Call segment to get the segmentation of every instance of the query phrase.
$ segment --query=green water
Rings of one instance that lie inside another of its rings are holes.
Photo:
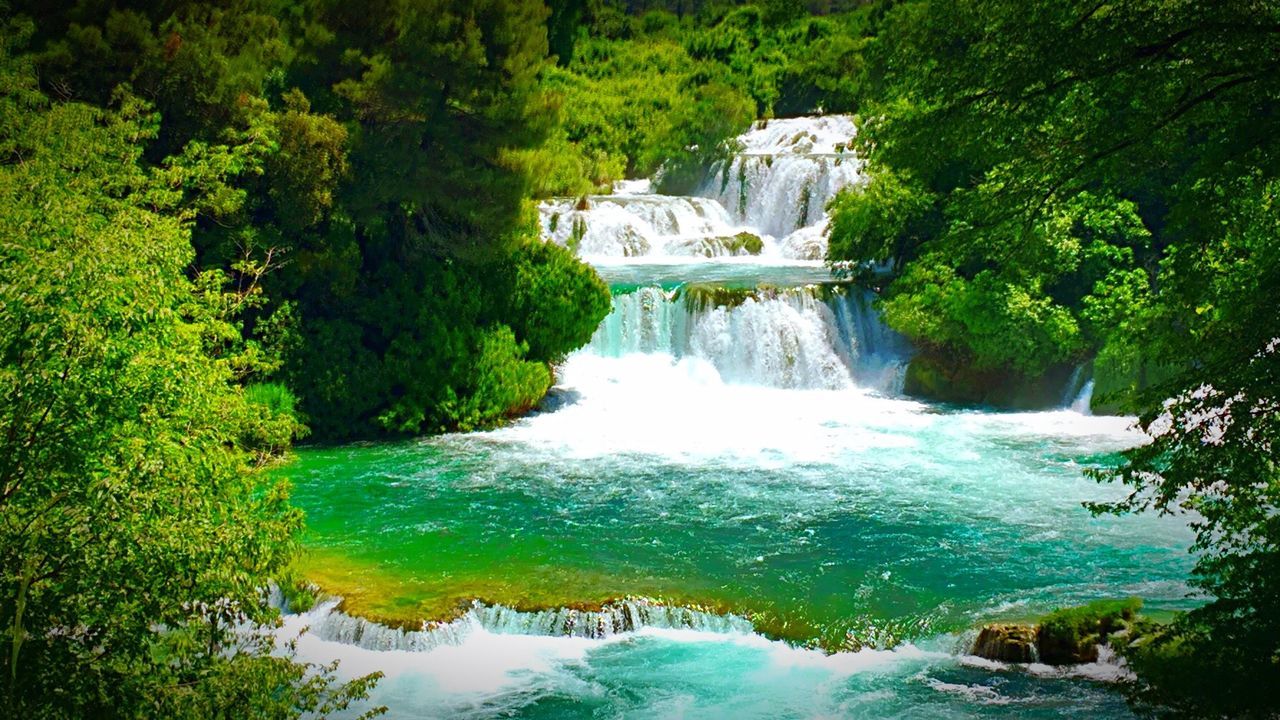
[[[745,614],[772,635],[838,647],[848,632],[865,641],[887,632],[912,639],[965,628],[987,617],[1033,615],[1061,604],[1119,595],[1140,594],[1154,607],[1181,606],[1188,561],[1182,528],[1148,518],[1091,518],[1079,502],[1113,495],[1081,476],[1081,467],[1108,459],[1096,446],[1120,444],[1109,435],[1054,437],[1054,424],[1079,421],[1068,414],[1003,417],[913,409],[892,426],[879,428],[876,447],[837,450],[828,461],[786,462],[784,449],[760,449],[761,467],[736,459],[693,464],[636,453],[567,458],[497,437],[454,437],[425,442],[305,452],[290,473],[297,483],[296,500],[308,513],[313,564],[323,576],[326,560],[337,560],[338,590],[357,594],[366,572],[376,593],[365,611],[379,618],[441,617],[475,599],[527,609],[602,602],[625,595],[657,597]],[[1042,428],[1025,429],[1031,418]]]

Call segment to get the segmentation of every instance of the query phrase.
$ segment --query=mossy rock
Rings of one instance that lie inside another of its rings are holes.
[[[987,405],[1006,409],[1031,410],[1058,407],[1062,402],[1062,392],[1074,370],[1073,366],[1066,364],[1052,366],[1039,376],[1028,376],[1008,370],[977,368],[962,362],[957,358],[922,352],[908,363],[903,390],[908,395],[931,401],[975,405]]]
[[[689,240],[684,243],[683,250],[691,255],[700,255],[708,258],[722,256],[759,255],[763,248],[763,242],[760,237],[748,232],[742,232],[732,236],[724,236]]]
[[[751,255],[759,255],[763,249],[763,241],[761,237],[749,232],[741,232],[727,239],[724,245],[725,249],[731,253],[736,255],[744,253]]]
[[[1143,601],[1136,597],[1123,600],[1111,600],[1097,601],[1084,606],[1058,610],[1042,618],[1037,631],[1037,645],[1040,661],[1047,664],[1056,665],[1096,662],[1098,658],[1097,648],[1119,634],[1127,634],[1137,617]]]
[[[758,289],[751,287],[734,287],[709,283],[690,283],[680,287],[675,295],[675,299],[683,301],[688,308],[695,309],[708,309],[718,307],[734,308],[740,305],[757,294]]]

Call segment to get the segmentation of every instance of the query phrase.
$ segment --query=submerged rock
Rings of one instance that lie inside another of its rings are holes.
[[[1003,662],[1028,663],[1037,661],[1037,627],[1021,624],[992,624],[983,627],[973,645],[971,654],[987,659]]]

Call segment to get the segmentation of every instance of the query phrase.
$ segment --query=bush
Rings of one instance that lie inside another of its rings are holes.
[[[516,336],[527,345],[529,359],[546,362],[556,362],[569,352],[586,344],[612,305],[609,289],[592,268],[579,260],[566,248],[530,237],[518,247],[513,256],[514,276],[510,296],[510,310],[505,315]]]
[[[1042,618],[1038,630],[1037,643],[1041,661],[1050,664],[1063,664],[1097,661],[1097,646],[1106,643],[1111,635],[1126,630],[1137,617],[1143,602],[1138,597],[1121,600],[1101,600],[1079,607],[1060,609]]]

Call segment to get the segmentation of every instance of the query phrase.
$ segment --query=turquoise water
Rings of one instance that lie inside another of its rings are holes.
[[[589,344],[557,368],[557,385],[540,412],[497,431],[390,444],[303,451],[289,471],[309,524],[303,572],[340,597],[286,620],[304,659],[342,661],[341,673],[385,672],[372,697],[398,718],[1122,718],[1131,716],[1114,682],[1124,670],[1107,662],[1071,668],[1001,665],[966,655],[975,627],[990,620],[1034,618],[1059,606],[1137,595],[1155,612],[1188,608],[1189,531],[1178,517],[1091,517],[1081,503],[1118,498],[1124,490],[1087,480],[1083,470],[1115,462],[1119,451],[1143,441],[1128,419],[1093,417],[1069,410],[1012,414],[933,406],[901,397],[910,346],[880,323],[869,292],[837,285],[823,264],[827,199],[861,178],[861,162],[841,151],[857,131],[851,117],[772,120],[739,137],[744,152],[708,176],[700,198],[653,196],[646,181],[621,184],[615,196],[545,202],[539,210],[548,240],[575,244],[613,289],[615,304]],[[746,231],[761,237],[761,255],[729,257],[722,239]],[[1087,378],[1076,378],[1062,391],[1064,407],[1088,408]]]
[[[320,627],[303,638],[304,657],[344,659],[344,672],[387,671],[374,696],[398,717],[1127,717],[1121,696],[1096,678],[1115,676],[1116,667],[1009,668],[966,657],[967,633],[986,620],[1030,618],[1057,607],[1106,597],[1141,596],[1155,611],[1187,608],[1190,533],[1181,519],[1151,517],[1093,518],[1080,503],[1118,497],[1123,490],[1086,479],[1083,469],[1115,461],[1117,451],[1142,441],[1127,420],[1069,412],[1001,413],[933,406],[894,395],[902,349],[855,298],[806,291],[762,292],[734,308],[685,308],[661,280],[636,269],[630,275],[652,291],[624,287],[595,341],[558,368],[559,384],[543,412],[496,431],[389,444],[305,450],[288,472],[308,519],[306,572],[346,599],[351,612],[417,628],[423,619],[453,622],[412,642],[334,631],[343,618],[328,605],[291,621]],[[611,626],[588,611],[636,597],[699,611]],[[757,266],[758,282],[777,285],[777,269]],[[481,612],[474,602],[522,611]],[[568,606],[583,613],[541,613]]]

